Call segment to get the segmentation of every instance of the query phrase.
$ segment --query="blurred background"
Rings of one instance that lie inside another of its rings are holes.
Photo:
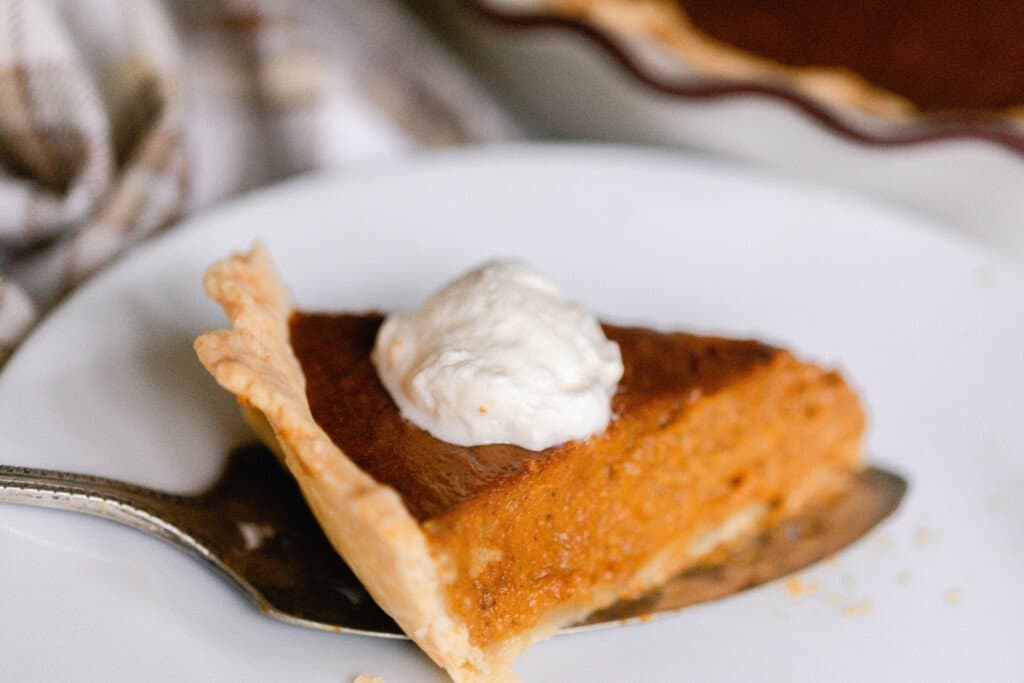
[[[319,168],[348,172],[430,148],[530,140],[586,140],[650,145],[723,163],[761,167],[800,181],[837,186],[930,216],[949,233],[984,242],[1014,258],[1024,258],[1024,192],[1024,2],[1001,0],[906,2],[820,0],[0,0],[0,360],[65,293],[132,245],[173,225],[182,217],[235,195]]]

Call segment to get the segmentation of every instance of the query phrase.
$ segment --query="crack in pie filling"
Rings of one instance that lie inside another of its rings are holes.
[[[224,307],[232,327],[202,335],[194,345],[202,362],[222,386],[236,395],[254,431],[277,452],[298,483],[327,537],[380,605],[427,654],[457,682],[513,680],[511,660],[528,645],[620,599],[638,597],[725,545],[836,493],[862,465],[861,440],[866,420],[856,395],[838,373],[801,361],[785,350],[755,342],[603,324],[599,331],[621,351],[622,375],[610,399],[611,421],[595,435],[533,450],[505,443],[463,445],[446,442],[405,417],[381,379],[371,356],[384,317],[375,313],[309,313],[295,309],[261,245],[211,266],[205,280],[208,293]]]

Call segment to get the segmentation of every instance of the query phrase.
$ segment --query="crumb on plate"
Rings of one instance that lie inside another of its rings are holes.
[[[864,615],[869,611],[871,607],[870,603],[865,601],[845,607],[843,610],[843,615],[847,617],[852,617]]]

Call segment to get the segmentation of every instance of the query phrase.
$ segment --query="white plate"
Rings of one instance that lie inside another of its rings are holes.
[[[773,681],[1018,680],[1024,668],[1018,619],[1024,611],[1024,430],[1024,277],[988,253],[938,235],[927,223],[835,193],[651,152],[606,148],[516,148],[449,153],[358,176],[310,178],[279,187],[203,216],[138,251],[84,287],[43,324],[0,375],[0,462],[71,469],[182,491],[211,482],[229,445],[248,439],[230,397],[215,386],[192,356],[191,339],[224,319],[201,292],[200,276],[209,261],[263,238],[300,304],[309,308],[390,307],[412,303],[445,279],[484,259],[499,256],[530,259],[569,293],[608,318],[757,335],[793,345],[809,356],[841,364],[862,391],[871,410],[870,451],[878,461],[907,473],[913,486],[897,518],[835,560],[803,573],[801,598],[780,582],[645,625],[556,638],[531,649],[516,665],[526,681]],[[2,505],[0,512],[0,679],[9,680],[206,681],[344,681],[359,671],[385,676],[390,683],[444,679],[410,644],[303,630],[265,619],[221,580],[169,546],[112,523],[56,512]]]

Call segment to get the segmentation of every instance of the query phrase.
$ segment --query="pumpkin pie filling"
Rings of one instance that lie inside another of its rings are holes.
[[[620,345],[625,372],[613,400],[614,419],[604,433],[537,452],[502,444],[466,447],[445,443],[403,418],[379,379],[370,357],[382,316],[296,313],[289,320],[290,344],[306,378],[306,395],[313,418],[342,451],[374,479],[396,490],[410,513],[420,524],[444,577],[450,610],[464,621],[475,644],[486,650],[523,633],[649,590],[727,541],[835,492],[859,465],[864,418],[856,396],[839,375],[795,359],[789,352],[759,343],[605,325],[605,334]]]

